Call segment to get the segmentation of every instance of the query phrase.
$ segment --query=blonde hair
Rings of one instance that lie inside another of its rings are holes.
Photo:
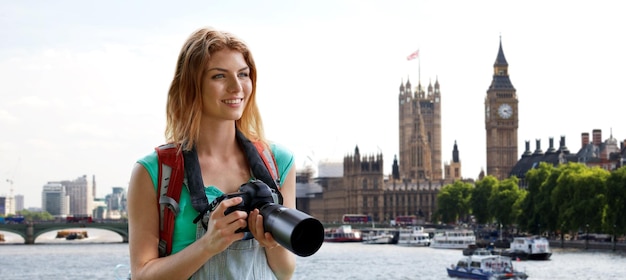
[[[182,150],[190,150],[198,141],[200,134],[200,124],[202,112],[202,83],[211,55],[220,50],[227,49],[238,51],[242,54],[250,71],[249,76],[252,83],[252,91],[241,118],[235,121],[236,127],[249,139],[253,141],[260,141],[267,145],[264,135],[261,117],[256,101],[256,90],[257,70],[251,52],[244,42],[230,33],[218,31],[212,28],[202,28],[191,34],[182,47],[177,61],[175,73],[169,89],[166,108],[166,122],[165,137],[167,142],[181,144]]]

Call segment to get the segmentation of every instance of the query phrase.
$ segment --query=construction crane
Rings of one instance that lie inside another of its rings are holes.
[[[14,184],[13,180],[9,179],[6,179],[6,183],[7,181],[10,185],[10,197],[13,197],[13,182]]]
[[[7,198],[7,201],[5,207],[5,215],[8,214],[15,214],[15,200],[13,196],[13,183],[14,183],[12,179],[6,179],[6,183],[7,181],[10,185],[10,192]]]

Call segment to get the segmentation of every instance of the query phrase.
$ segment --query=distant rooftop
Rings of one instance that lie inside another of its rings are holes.
[[[319,162],[318,165],[318,173],[317,177],[324,178],[338,178],[343,177],[343,162],[342,162],[323,161],[325,162]]]

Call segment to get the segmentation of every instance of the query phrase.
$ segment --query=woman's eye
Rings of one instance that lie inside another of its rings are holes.
[[[240,74],[239,72],[239,77],[248,77],[249,75],[249,73],[245,72],[241,72]]]
[[[215,74],[217,75],[213,75],[212,78],[213,79],[218,79],[226,77],[223,75],[225,74]]]

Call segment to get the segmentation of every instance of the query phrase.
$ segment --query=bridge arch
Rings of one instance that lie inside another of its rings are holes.
[[[36,239],[43,234],[53,231],[81,228],[88,229],[88,228],[108,230],[118,234],[118,235],[122,237],[122,242],[128,243],[128,222],[122,223],[45,223],[35,223],[13,224],[0,224],[0,230],[17,234],[24,238],[26,244],[34,244]]]
[[[70,224],[63,226],[53,227],[34,231],[33,240],[37,242],[37,238],[47,233],[68,230],[76,231],[78,229],[82,230],[93,229],[98,229],[105,230],[116,233],[122,238],[122,242],[127,243],[128,241],[128,234],[127,230],[125,230],[115,227],[101,227],[103,226],[94,227],[89,225],[83,226],[73,226]]]
[[[25,241],[26,239],[25,232],[21,230],[18,230],[10,228],[1,228],[0,226],[0,230],[6,232],[12,233],[21,236]]]

